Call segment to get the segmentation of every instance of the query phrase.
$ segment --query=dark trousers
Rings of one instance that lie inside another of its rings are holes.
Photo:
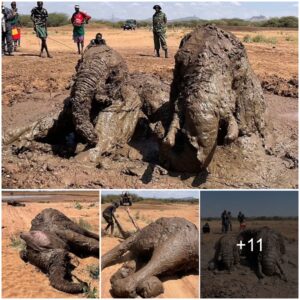
[[[12,53],[13,51],[13,47],[12,34],[11,30],[7,29],[4,33],[2,30],[2,53],[3,53],[7,52],[5,51],[6,49],[8,53]]]

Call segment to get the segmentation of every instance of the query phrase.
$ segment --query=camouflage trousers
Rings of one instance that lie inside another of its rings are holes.
[[[154,45],[155,49],[155,50],[159,50],[160,49],[160,45],[163,50],[167,50],[166,33],[164,32],[153,32]]]

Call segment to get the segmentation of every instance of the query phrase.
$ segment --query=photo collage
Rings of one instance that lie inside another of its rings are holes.
[[[163,298],[168,299],[299,298],[299,249],[298,88],[299,10],[298,1],[140,1],[97,0],[79,1],[24,1],[2,2],[2,21],[1,190],[1,299],[60,299]]]

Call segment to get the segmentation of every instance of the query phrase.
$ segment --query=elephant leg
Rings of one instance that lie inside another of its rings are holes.
[[[281,263],[280,265],[279,259],[276,263],[277,267],[279,271],[279,275],[282,280],[287,281],[288,281],[283,269],[282,268]]]
[[[184,234],[177,234],[172,237],[166,241],[154,250],[153,254],[149,262],[142,268],[138,271],[132,275],[126,278],[117,280],[113,283],[112,288],[114,295],[124,298],[129,297],[136,297],[136,291],[139,284],[140,284],[152,276],[154,276],[165,273],[170,272],[174,272],[174,273],[178,270],[182,269],[183,266],[189,266],[193,259],[193,257],[189,257],[189,253],[193,252],[192,245],[187,242]]]
[[[101,268],[102,270],[107,267],[112,265],[118,262],[127,251],[130,250],[130,249],[132,245],[135,241],[136,235],[134,235],[128,238],[123,242],[105,254],[101,257]]]
[[[57,252],[49,269],[49,278],[51,286],[58,290],[68,293],[76,294],[77,293],[82,293],[84,288],[88,284],[81,282],[83,283],[75,283],[70,280],[71,276],[70,271],[70,264],[69,260],[70,260],[68,253],[65,251],[60,250],[56,250]]]
[[[230,143],[237,139],[239,134],[239,130],[237,122],[235,118],[231,113],[227,121],[227,134],[225,137],[225,143]]]
[[[68,244],[70,249],[74,249],[74,253],[75,252],[81,256],[85,256],[92,255],[96,257],[99,257],[99,241],[92,238],[90,238],[78,233],[71,230],[56,230],[55,233]]]
[[[99,234],[94,233],[83,228],[82,228],[76,224],[72,222],[73,223],[69,225],[68,228],[69,229],[77,233],[87,237],[90,238],[95,239],[99,241]]]
[[[180,123],[179,117],[177,113],[174,113],[172,122],[171,123],[167,134],[163,141],[163,147],[167,149],[168,149],[172,148],[175,144],[175,139],[177,131],[181,128],[180,127],[179,121]]]
[[[116,272],[114,273],[110,279],[111,284],[112,283],[119,279],[122,279],[127,277],[133,274],[136,270],[136,263],[134,259],[123,264],[121,268]]]
[[[257,260],[257,274],[260,279],[264,278],[263,272],[262,269],[262,261],[261,261],[262,259],[261,254],[259,254]]]

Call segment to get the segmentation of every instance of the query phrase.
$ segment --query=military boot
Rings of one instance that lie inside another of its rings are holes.
[[[166,48],[165,53],[165,58],[168,58],[168,50]]]
[[[159,50],[156,50],[156,56],[159,57],[160,57],[160,54]]]

